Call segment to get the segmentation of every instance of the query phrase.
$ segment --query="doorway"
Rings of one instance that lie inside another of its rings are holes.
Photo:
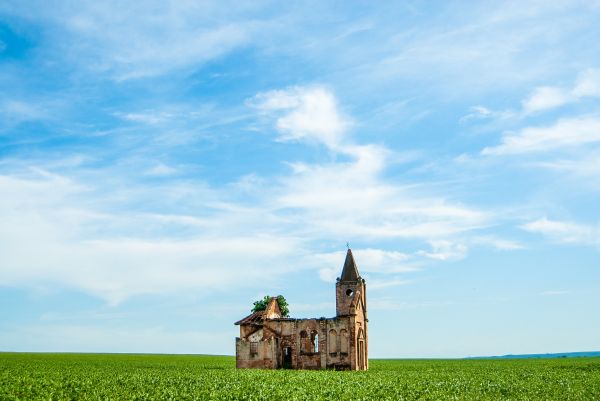
[[[282,368],[287,369],[291,369],[292,367],[292,348],[288,346],[284,346],[282,350],[283,357],[282,364]]]

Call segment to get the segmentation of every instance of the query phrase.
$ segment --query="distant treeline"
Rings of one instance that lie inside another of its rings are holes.
[[[512,354],[500,356],[474,357],[469,357],[465,359],[512,359],[535,358],[565,358],[588,357],[600,357],[600,351],[591,351],[589,352],[577,352],[557,353],[535,354]]]

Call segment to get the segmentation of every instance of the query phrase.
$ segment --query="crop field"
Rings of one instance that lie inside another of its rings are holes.
[[[38,354],[0,353],[0,400],[267,400],[513,400],[600,400],[600,358],[525,359],[513,360],[370,360],[370,371],[364,372],[236,370],[234,358],[225,356],[90,354]]]

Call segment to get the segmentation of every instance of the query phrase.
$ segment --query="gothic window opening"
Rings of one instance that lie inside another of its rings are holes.
[[[347,330],[343,329],[341,330],[340,331],[340,353],[343,354],[348,355],[349,338]]]
[[[304,353],[311,352],[310,349],[308,336],[306,330],[305,332],[304,330],[300,332],[300,349],[301,353]]]
[[[328,346],[329,352],[334,357],[337,353],[337,334],[335,330],[331,329],[329,332]]]
[[[312,331],[311,334],[311,346],[312,350],[309,352],[318,353],[319,351],[319,336],[317,332],[316,331]]]

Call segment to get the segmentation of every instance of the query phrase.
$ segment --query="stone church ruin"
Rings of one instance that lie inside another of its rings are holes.
[[[368,341],[366,295],[366,287],[365,280],[361,278],[351,250],[348,249],[341,275],[336,281],[336,316],[332,318],[314,318],[300,319],[283,317],[276,298],[272,296],[265,310],[255,312],[235,323],[240,326],[240,336],[236,338],[236,368],[253,368],[276,369],[280,368],[305,369],[368,370]]]

